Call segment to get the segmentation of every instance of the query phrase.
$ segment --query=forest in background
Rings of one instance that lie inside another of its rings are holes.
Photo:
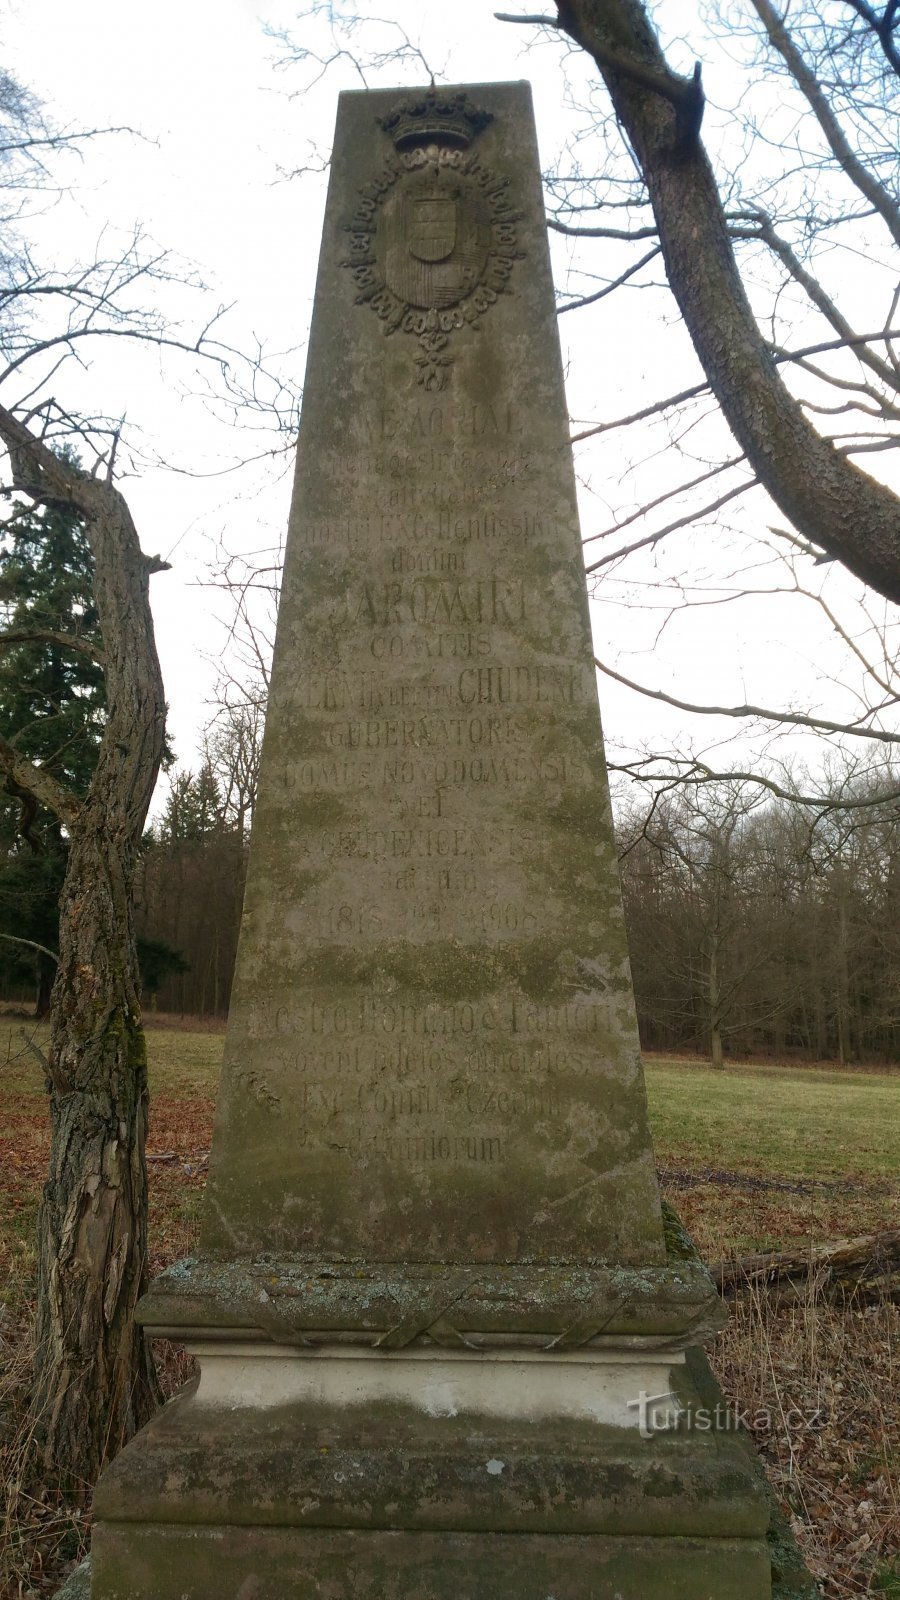
[[[699,1052],[720,1066],[729,1055],[863,1062],[900,1060],[900,808],[873,795],[869,779],[848,769],[831,774],[834,809],[811,808],[737,784],[686,785],[645,803],[623,795],[616,811],[620,866],[642,1045],[649,1050]],[[146,1008],[177,1015],[225,1018],[229,1004],[257,776],[263,706],[254,700],[222,711],[210,729],[199,769],[170,773],[165,808],[145,836],[137,873],[136,916]],[[32,1004],[47,958],[11,944],[0,953],[0,1000]],[[22,888],[8,856],[0,875],[0,926],[9,926],[9,896]]]
[[[867,805],[866,783],[834,779],[836,808],[826,815],[737,786],[712,785],[679,791],[655,803],[649,815],[634,802],[619,808],[617,824],[623,892],[642,1044],[646,1049],[699,1051],[719,1065],[728,1054],[845,1061],[900,1060],[900,811],[895,803]],[[163,973],[149,1003],[165,1011],[224,1016],[227,1012],[247,856],[248,798],[227,768],[228,737],[221,738],[214,758],[196,773],[175,778],[164,816],[147,837],[138,876],[137,925],[142,939],[175,948],[185,967]]]

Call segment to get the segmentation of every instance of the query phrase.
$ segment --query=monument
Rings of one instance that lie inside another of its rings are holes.
[[[381,1600],[655,1600],[769,1600],[768,1504],[740,1440],[703,1411],[690,1350],[719,1323],[719,1304],[704,1268],[663,1224],[649,1133],[608,803],[567,420],[529,92],[524,83],[341,96],[321,254],[258,803],[200,1251],[158,1279],[139,1309],[143,1324],[197,1352],[202,1375],[123,1451],[97,1488],[93,1600]]]

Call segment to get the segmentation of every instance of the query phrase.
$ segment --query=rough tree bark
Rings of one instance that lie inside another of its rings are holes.
[[[900,500],[819,435],[780,377],[775,361],[758,327],[738,271],[715,178],[699,136],[704,101],[698,74],[686,80],[670,70],[641,0],[558,0],[556,18],[503,17],[508,20],[546,22],[563,30],[595,60],[640,167],[652,205],[669,282],[709,383],[735,436],[761,483],[799,532],[889,599],[900,602]]]
[[[93,779],[83,803],[1,741],[0,769],[54,810],[69,837],[68,863],[61,900],[59,963],[51,1000],[51,1040],[47,1071],[52,1137],[50,1170],[41,1208],[38,1316],[33,1415],[36,1440],[55,1476],[72,1492],[92,1483],[104,1461],[150,1416],[158,1397],[152,1358],[132,1315],[146,1277],[146,1068],[131,901],[136,855],[164,747],[165,704],[149,604],[149,576],[164,564],[143,555],[126,502],[111,481],[98,480],[59,460],[11,414],[0,407],[0,435],[8,450],[14,487],[41,502],[65,502],[83,516],[94,559],[94,592],[102,637],[108,716]]]

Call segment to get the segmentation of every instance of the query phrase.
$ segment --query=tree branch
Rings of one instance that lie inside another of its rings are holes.
[[[24,493],[38,503],[70,506],[92,519],[97,510],[95,492],[97,486],[91,478],[79,468],[62,461],[9,410],[0,404],[0,437],[6,445],[9,455],[14,489]]]
[[[622,272],[619,277],[606,284],[598,291],[569,301],[557,308],[558,315],[595,303],[625,284],[639,272],[643,267],[661,253],[658,245]]]
[[[701,705],[684,701],[659,690],[650,689],[624,676],[608,666],[595,656],[594,661],[596,668],[607,676],[643,696],[693,714],[718,715],[739,718],[757,717],[770,722],[781,722],[823,731],[900,745],[900,734],[842,723],[794,712],[772,710],[747,703],[741,706]]]
[[[0,940],[29,947],[45,955],[58,965],[58,955],[44,945],[29,939],[0,932]]]
[[[717,510],[739,495],[756,486],[758,480],[754,478],[728,490],[715,500],[700,508],[693,509],[659,530],[594,561],[584,569],[588,575],[619,559],[640,549],[654,546],[669,534],[693,523]]]
[[[40,643],[51,643],[73,651],[86,657],[99,666],[104,667],[105,657],[103,651],[89,639],[61,631],[41,629],[17,628],[0,632],[0,650],[21,644]]]
[[[871,170],[855,155],[817,79],[794,42],[782,19],[768,0],[751,0],[772,46],[781,56],[791,76],[811,107],[833,155],[849,178],[881,216],[889,229],[896,244],[900,247],[900,209],[890,194],[878,181]]]
[[[662,783],[668,787],[729,783],[748,783],[765,789],[776,797],[814,810],[823,815],[832,811],[863,811],[895,802],[899,796],[896,787],[877,793],[837,800],[833,795],[805,795],[789,789],[762,773],[740,770],[718,772],[696,758],[651,757],[623,763],[608,761],[609,770],[623,773],[642,782]],[[662,761],[667,762],[671,770],[657,774],[648,772],[646,768]]]
[[[628,416],[593,425],[571,436],[570,443],[575,444],[606,432],[629,426],[665,411],[687,403],[710,392],[710,383],[702,383],[658,401]],[[767,343],[766,347],[776,363],[803,363],[808,356],[845,349],[854,350],[859,346],[877,340],[887,341],[893,338],[900,338],[900,329],[881,329],[870,333],[853,335],[816,343],[796,351],[789,351]],[[846,382],[827,374],[816,372],[817,376],[840,387],[858,389],[859,385]]]
[[[819,283],[805,268],[788,243],[777,233],[769,216],[760,211],[756,215],[757,228],[753,230],[731,229],[732,237],[746,238],[759,237],[781,261],[792,278],[802,287],[809,298],[839,335],[842,346],[852,347],[859,360],[876,373],[883,383],[896,390],[900,390],[900,374],[889,364],[868,348],[868,340],[856,334],[851,326]],[[881,333],[875,336],[884,340],[885,335]]]
[[[661,98],[670,104],[675,111],[676,153],[685,155],[697,141],[705,107],[701,63],[697,60],[691,78],[685,79],[672,72],[660,52],[655,59],[648,59],[647,52],[640,50],[640,40],[628,39],[625,48],[599,36],[591,46],[591,54],[602,69]],[[550,25],[573,33],[567,15],[574,7],[559,0],[557,20]],[[501,21],[544,22],[550,19],[517,17],[495,14]],[[638,49],[631,48],[637,42]]]
[[[643,504],[638,509],[611,526],[595,534],[586,535],[582,540],[583,546],[601,539],[607,538],[633,523],[643,518],[651,511],[668,501],[676,498],[720,475],[743,462],[743,456],[738,456],[727,459],[704,473],[671,488],[650,501]]]
[[[81,809],[80,803],[73,793],[55,779],[51,774],[20,754],[8,740],[0,736],[0,769],[19,789],[28,793],[40,804],[51,810],[65,826],[70,827],[77,822]]]
[[[546,26],[555,29],[559,29],[559,23],[557,19],[544,15],[527,15],[503,13],[494,13],[495,19],[507,23],[537,26]]]
[[[900,601],[900,501],[890,489],[875,480],[821,436],[781,378],[773,356],[757,324],[734,258],[726,215],[707,156],[699,141],[674,161],[672,107],[606,65],[608,50],[624,50],[660,73],[669,70],[641,0],[559,0],[560,21],[571,37],[594,57],[646,183],[657,225],[669,283],[710,384],[730,427],[757,478],[798,531],[891,600]],[[759,9],[768,0],[753,0]]]
[[[592,238],[604,238],[628,242],[657,237],[657,228],[649,226],[632,230],[626,230],[602,227],[574,227],[548,215],[546,219],[546,226],[552,230],[569,237]]]
[[[593,425],[571,436],[570,443],[575,444],[606,432],[629,426],[665,411],[686,403],[709,392],[709,384],[703,383],[658,401],[628,416]]]

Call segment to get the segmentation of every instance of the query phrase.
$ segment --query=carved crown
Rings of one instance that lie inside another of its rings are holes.
[[[434,143],[459,148],[467,148],[493,119],[492,114],[474,106],[464,92],[444,98],[433,87],[421,96],[398,103],[390,113],[380,120],[381,126],[391,139],[398,150]]]

